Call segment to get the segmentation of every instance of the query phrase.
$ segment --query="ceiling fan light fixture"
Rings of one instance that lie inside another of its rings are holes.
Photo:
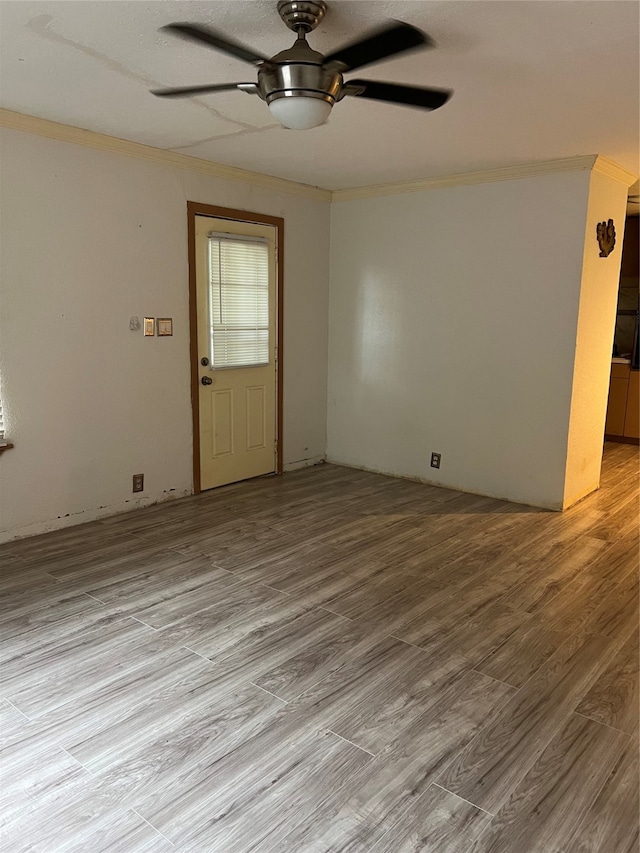
[[[313,93],[294,92],[292,93],[282,93],[280,97],[270,99],[268,105],[273,116],[280,124],[289,129],[306,130],[323,124],[329,116],[334,102],[323,97],[319,97]]]

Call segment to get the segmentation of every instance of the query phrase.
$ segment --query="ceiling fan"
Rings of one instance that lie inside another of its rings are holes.
[[[267,103],[273,116],[286,128],[307,129],[323,124],[328,117],[334,104],[348,95],[432,110],[440,107],[451,97],[452,91],[358,79],[343,80],[343,74],[383,59],[406,51],[435,46],[429,36],[409,24],[394,21],[326,56],[312,49],[306,41],[306,34],[314,29],[323,18],[327,8],[325,0],[279,0],[277,9],[284,23],[298,35],[294,45],[270,58],[207,27],[186,23],[172,23],[161,29],[179,37],[203,44],[258,67],[257,82],[214,84],[189,87],[151,90],[158,97],[185,97],[236,89],[258,96]]]

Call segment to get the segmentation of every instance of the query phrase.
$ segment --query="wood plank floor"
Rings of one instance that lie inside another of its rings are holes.
[[[601,490],[562,515],[330,465],[227,487],[191,498],[0,546],[1,582],[2,851],[164,853],[631,853],[638,849],[638,448],[607,444]]]

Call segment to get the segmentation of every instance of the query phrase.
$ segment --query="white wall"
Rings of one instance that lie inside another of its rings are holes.
[[[564,497],[563,506],[566,508],[598,487],[600,478],[601,452],[604,434],[619,281],[628,189],[627,185],[594,171],[591,176],[585,232],[582,277],[576,345]],[[596,232],[596,223],[614,219],[617,234],[614,250],[607,258],[600,258]]]
[[[562,508],[587,204],[590,174],[586,171],[343,202],[332,204],[328,416],[328,459],[548,508]],[[440,471],[429,467],[430,451],[443,453]]]
[[[192,447],[189,356],[186,200],[190,200],[285,217],[284,346],[284,459],[286,467],[325,457],[326,405],[329,207],[327,203],[15,131],[1,131],[2,206],[0,356],[8,431],[16,446],[0,458],[0,540],[79,522],[192,491]],[[130,315],[174,317],[174,338],[146,338],[128,328]],[[141,499],[131,494],[131,474],[145,473],[145,491]]]

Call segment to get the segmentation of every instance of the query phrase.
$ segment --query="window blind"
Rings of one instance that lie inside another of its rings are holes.
[[[214,368],[236,367],[269,364],[269,245],[265,239],[236,235],[211,233],[209,237],[209,320],[211,333],[210,348],[210,361]]]

